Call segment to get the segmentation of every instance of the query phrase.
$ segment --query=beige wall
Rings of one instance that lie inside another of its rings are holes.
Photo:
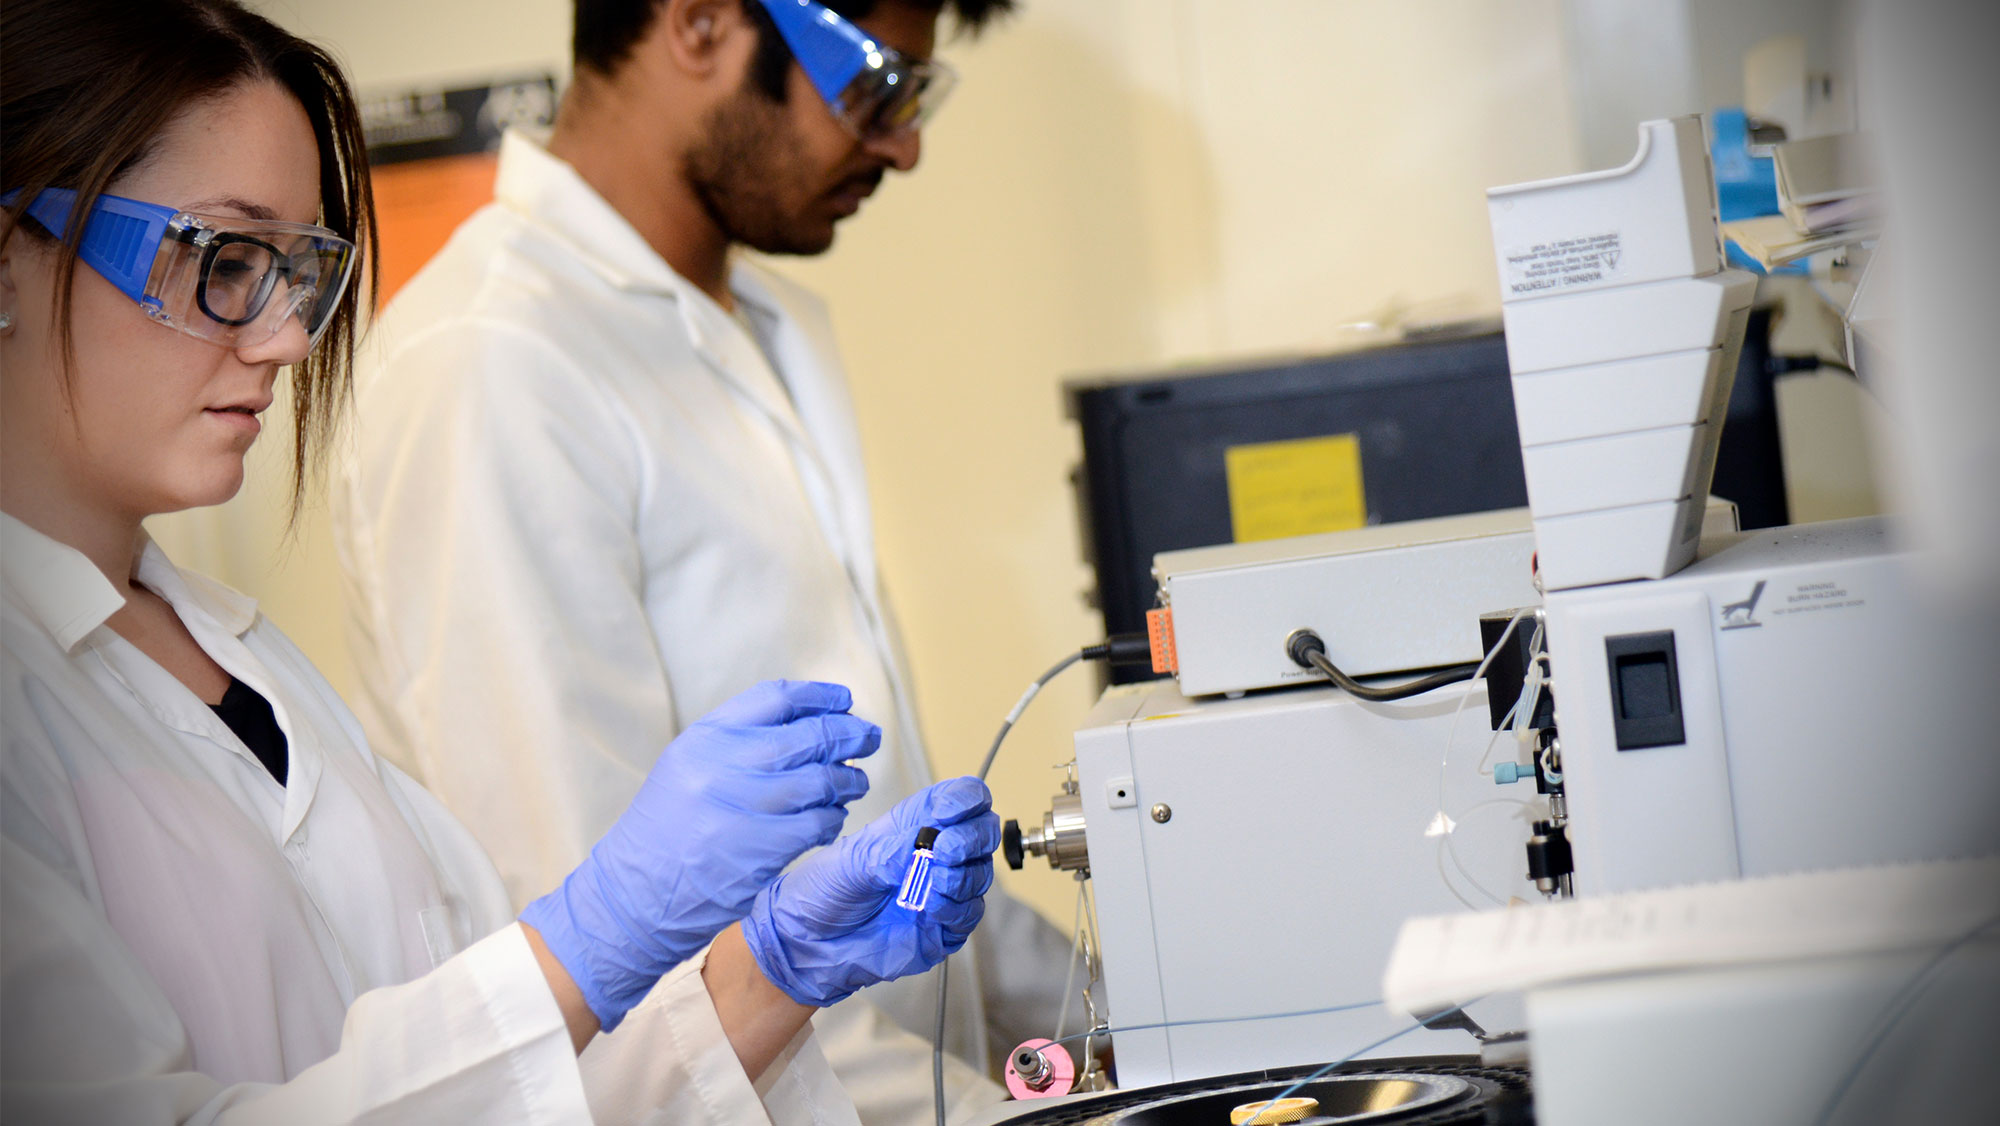
[[[891,183],[824,259],[779,264],[829,297],[854,377],[886,571],[915,662],[920,703],[939,773],[971,771],[1022,686],[1066,650],[1096,639],[1067,475],[1079,452],[1057,390],[1067,375],[1328,346],[1341,325],[1394,302],[1460,310],[1498,309],[1482,188],[1580,168],[1556,0],[1032,0],[1021,16],[978,43],[946,46],[966,81],[928,137],[921,174]],[[270,14],[334,47],[365,91],[562,67],[568,6],[558,0],[262,0]],[[280,555],[276,443],[249,491],[225,509],[162,521],[159,533],[180,558],[250,589],[343,688],[351,682],[321,511],[311,513],[296,544]],[[1079,669],[1045,693],[1016,731],[992,781],[1003,815],[1038,822],[1068,757],[1068,733],[1092,701],[1092,674]],[[1045,867],[1002,879],[1067,926],[1075,886]]]
[[[967,81],[931,135],[921,174],[891,187],[826,259],[786,267],[830,297],[856,386],[888,577],[906,628],[934,758],[940,771],[972,770],[1002,715],[1031,677],[1102,628],[1080,599],[1088,583],[1067,476],[1080,451],[1057,390],[1065,375],[1323,346],[1337,340],[1337,327],[1395,301],[1498,308],[1482,189],[1577,168],[1562,62],[1558,4],[1439,0],[1373,3],[1320,0],[1041,0],[1018,24],[958,53]],[[1044,693],[1016,730],[992,780],[1002,813],[1037,825],[1069,757],[1069,733],[1093,700],[1093,673],[1078,669]],[[1074,884],[1037,861],[1008,886],[1067,924]]]

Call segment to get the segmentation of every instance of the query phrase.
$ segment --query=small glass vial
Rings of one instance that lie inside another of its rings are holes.
[[[919,830],[910,862],[896,900],[897,906],[919,913],[925,909],[931,888],[931,869],[934,857],[932,848],[940,831],[936,827],[926,826]]]

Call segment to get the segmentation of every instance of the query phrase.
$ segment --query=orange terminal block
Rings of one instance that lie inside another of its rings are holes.
[[[1171,607],[1161,607],[1147,611],[1147,628],[1151,651],[1152,669],[1155,673],[1178,674],[1178,661]]]

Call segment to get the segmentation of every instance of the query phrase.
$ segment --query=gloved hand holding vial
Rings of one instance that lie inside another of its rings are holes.
[[[831,1005],[864,986],[926,970],[960,948],[984,913],[983,896],[993,883],[992,854],[999,845],[1000,826],[985,784],[965,776],[939,783],[906,798],[881,819],[813,854],[758,895],[744,924],[745,939],[763,973],[794,1001],[817,1006]],[[919,841],[916,884],[929,882],[920,907],[898,905],[908,876],[913,872],[912,840]]]
[[[872,754],[880,745],[880,728],[848,713],[852,695],[840,685],[793,681],[759,683],[693,724],[666,748],[628,809],[560,887],[530,904],[520,919],[535,928],[576,982],[605,1031],[612,1030],[666,971],[692,955],[748,910],[753,898],[802,852],[835,839],[846,818],[846,804],[867,793],[867,776],[847,761]]]

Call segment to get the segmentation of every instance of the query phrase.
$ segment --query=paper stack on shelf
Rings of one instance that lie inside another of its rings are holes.
[[[1853,235],[1847,228],[1817,235],[1800,233],[1784,215],[1771,215],[1728,222],[1721,226],[1726,238],[1768,271],[1824,251],[1835,249],[1856,241]]]
[[[1772,149],[1780,214],[1736,221],[1722,225],[1723,235],[1768,270],[1814,254],[1873,239],[1878,232],[1876,183],[1865,157],[1865,147],[1858,134],[1838,134],[1779,144]]]
[[[1502,284],[1503,315],[1541,577],[1550,590],[1669,575],[1692,561],[1756,280],[1749,272],[1723,269],[1713,181],[1700,117],[1690,116],[1642,124],[1637,155],[1623,168],[1489,190],[1489,208]]]
[[[1876,188],[1865,161],[1862,142],[1858,134],[1839,134],[1782,143],[1774,147],[1773,155],[1780,206],[1784,214],[1801,233],[1816,234],[1854,225],[1871,214]]]

